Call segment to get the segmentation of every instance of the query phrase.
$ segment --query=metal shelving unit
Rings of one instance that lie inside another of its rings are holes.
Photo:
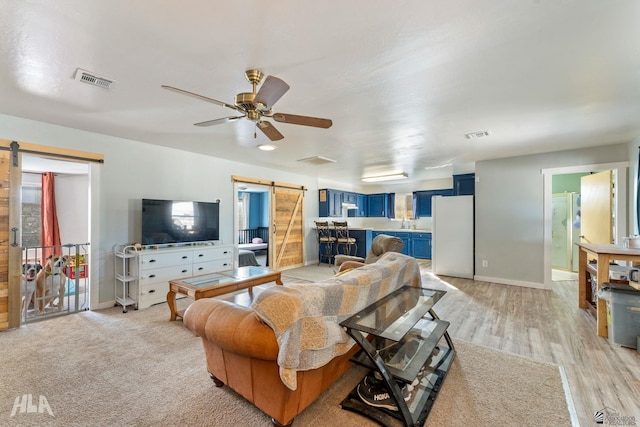
[[[131,292],[131,284],[136,285],[139,278],[131,273],[131,260],[137,260],[138,252],[134,245],[114,245],[115,289],[115,296],[116,306],[121,305],[124,313],[128,312],[127,307],[133,305],[137,311],[138,305],[137,292]]]

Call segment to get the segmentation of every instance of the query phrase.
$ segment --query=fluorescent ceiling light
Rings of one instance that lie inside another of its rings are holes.
[[[276,147],[278,146],[271,144],[262,144],[258,145],[258,147],[260,150],[267,151],[272,151],[278,148]]]
[[[384,175],[365,177],[361,178],[363,182],[375,182],[386,181],[404,179],[408,178],[408,174],[403,172],[403,173]]]

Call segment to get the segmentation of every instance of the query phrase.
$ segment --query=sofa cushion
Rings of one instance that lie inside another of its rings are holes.
[[[323,282],[270,287],[258,295],[251,306],[261,320],[273,329],[279,346],[278,361],[281,379],[286,386],[292,390],[297,389],[296,378],[297,372],[321,367],[335,357],[345,353],[355,344],[339,323],[402,286],[421,286],[420,268],[414,258],[395,252],[387,252],[376,263],[367,265],[340,276],[331,278]]]

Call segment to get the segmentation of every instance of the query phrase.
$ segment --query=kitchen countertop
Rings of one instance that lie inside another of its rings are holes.
[[[424,233],[429,233],[433,232],[431,230],[423,229],[388,229],[380,228],[364,227],[366,228],[360,227],[349,227],[350,230],[369,230],[381,232],[403,232]]]

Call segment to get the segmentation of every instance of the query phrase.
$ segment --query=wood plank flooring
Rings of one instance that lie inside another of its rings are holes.
[[[451,337],[562,366],[565,372],[579,424],[583,426],[595,425],[593,418],[594,412],[607,408],[616,412],[627,421],[635,421],[635,425],[640,425],[640,354],[634,349],[625,348],[596,335],[596,322],[593,314],[577,307],[577,280],[555,281],[551,290],[544,290],[505,285],[441,276],[434,280],[428,263],[421,263],[423,286],[446,290],[448,294],[434,307],[440,318],[451,322],[449,330]]]
[[[424,286],[444,290],[448,292],[436,305],[435,310],[439,317],[450,322],[449,332],[453,339],[459,339],[561,366],[564,370],[575,410],[575,417],[580,426],[596,426],[593,417],[594,413],[605,408],[618,413],[624,421],[633,421],[640,426],[640,354],[634,349],[622,347],[596,335],[596,322],[593,314],[577,307],[577,280],[555,281],[551,290],[544,290],[432,275],[430,262],[420,261],[420,265]],[[249,306],[251,302],[246,293],[242,296],[230,295],[225,298]],[[283,275],[283,283],[306,283]],[[254,295],[261,291],[260,287],[255,288]]]

